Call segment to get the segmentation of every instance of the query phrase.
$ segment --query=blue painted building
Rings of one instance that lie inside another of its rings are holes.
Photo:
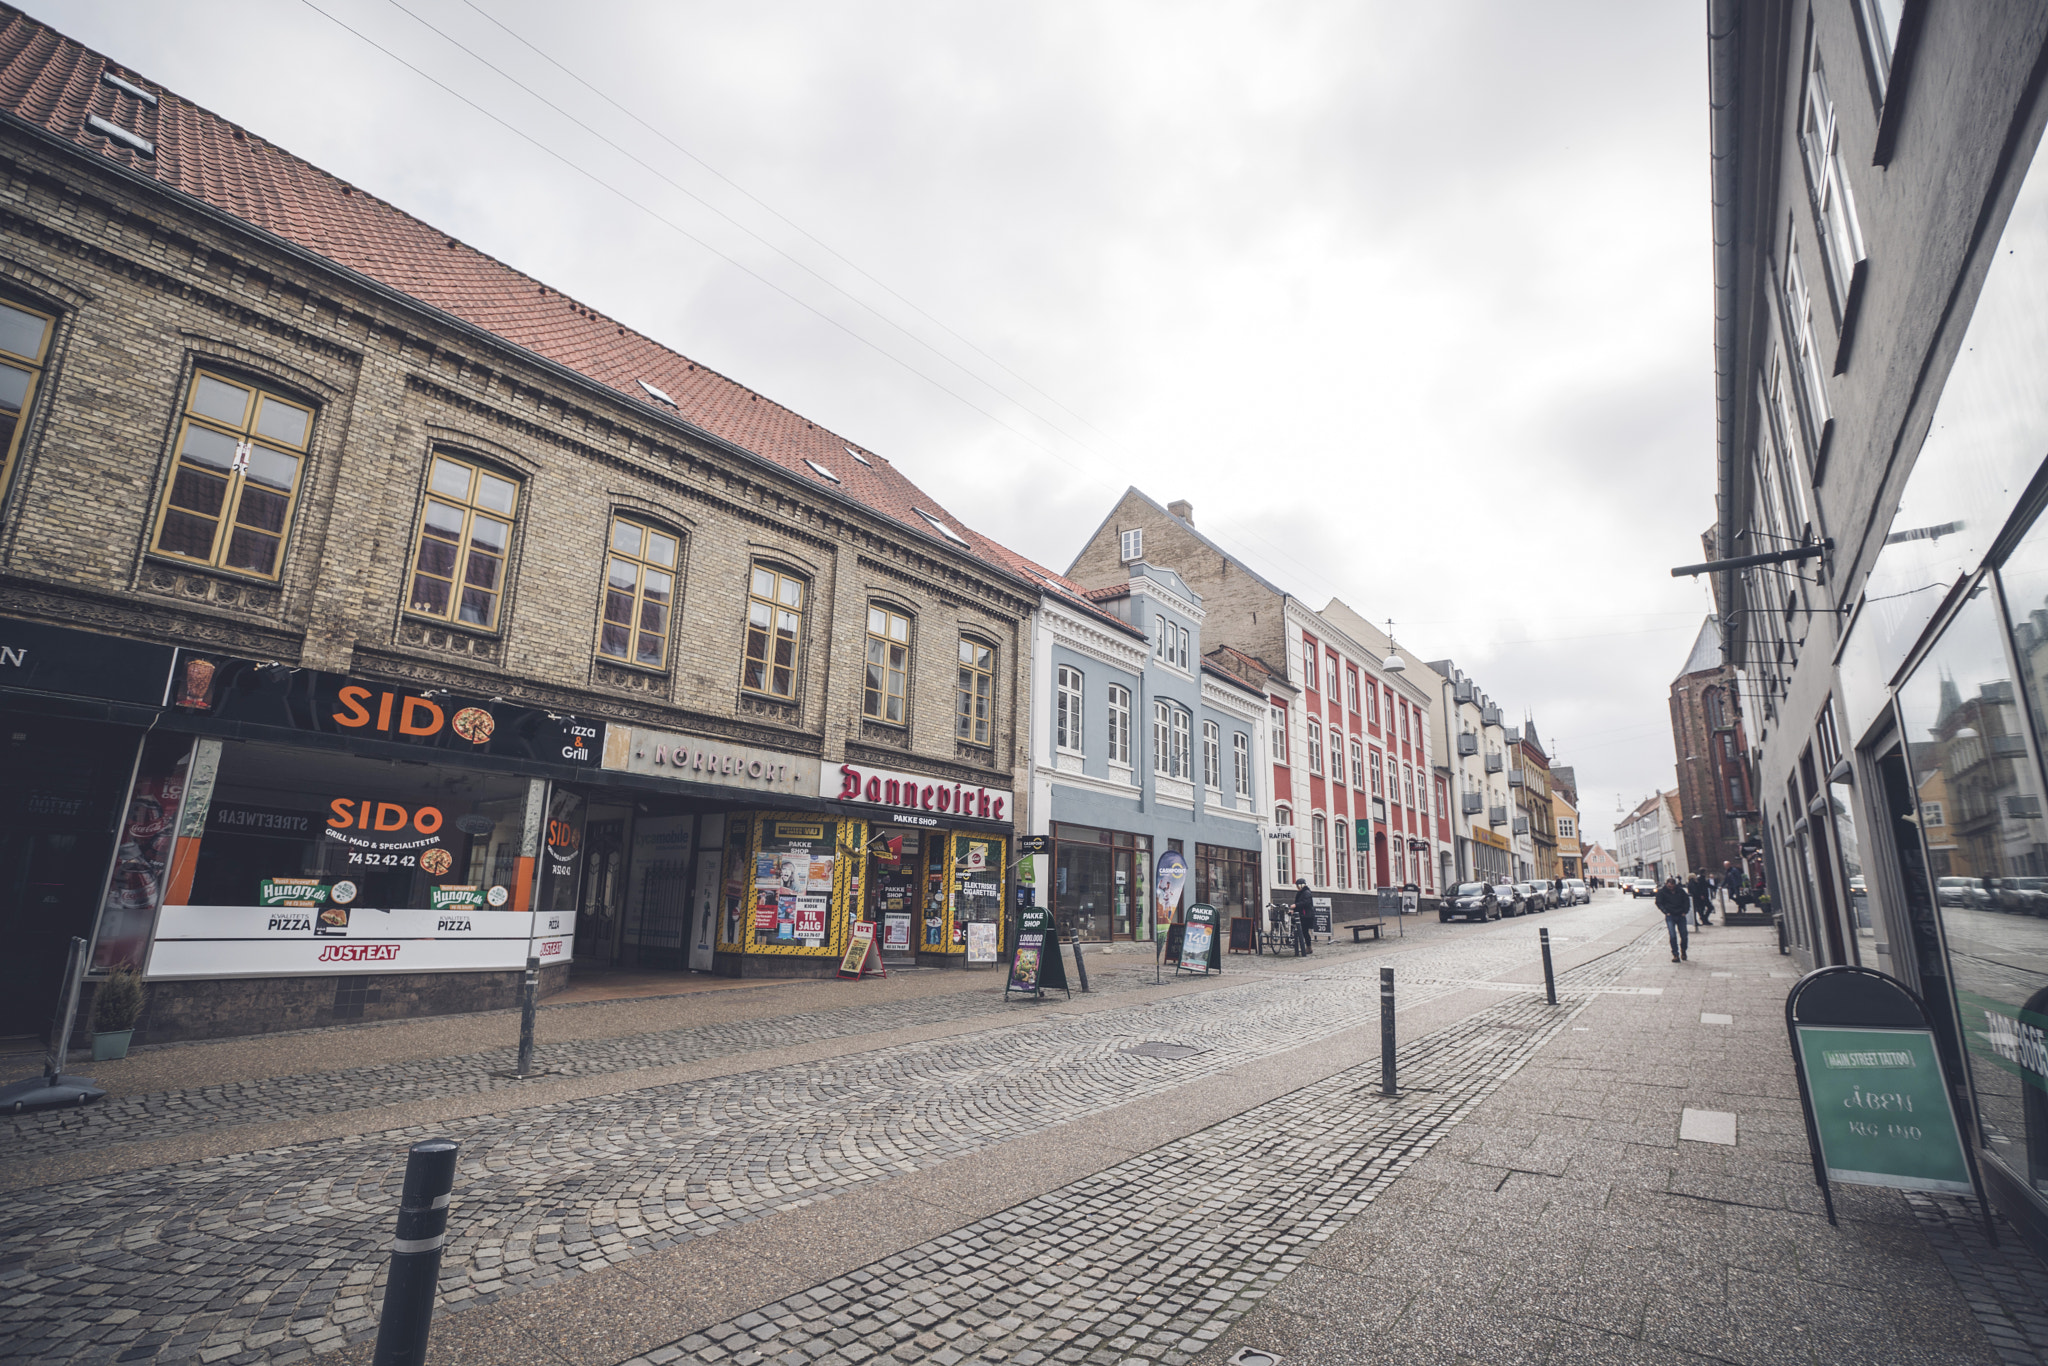
[[[1134,560],[1125,582],[1087,591],[1051,575],[1034,623],[1032,752],[1029,830],[1053,837],[1052,851],[1037,859],[1039,901],[1054,908],[1061,926],[1091,940],[1150,939],[1161,919],[1154,892],[1154,869],[1168,851],[1180,852],[1190,869],[1181,904],[1208,900],[1227,917],[1256,911],[1263,889],[1261,859],[1271,804],[1260,774],[1268,712],[1260,686],[1203,657],[1201,601],[1173,570]]]

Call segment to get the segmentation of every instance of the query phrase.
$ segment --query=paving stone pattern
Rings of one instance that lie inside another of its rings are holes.
[[[1376,1013],[1378,957],[1303,974],[1250,973],[1243,986],[1073,1015],[1048,1015],[960,1037],[494,1115],[439,1128],[465,1144],[441,1299],[454,1309],[607,1265],[748,1219],[1177,1087],[1298,1045]],[[15,1192],[0,1230],[0,1360],[290,1361],[372,1331],[405,1147],[427,1132],[408,1130]],[[1477,936],[1410,952],[1407,967],[1417,976],[1498,972],[1528,959],[1527,936]],[[1203,1050],[1172,1062],[1121,1051],[1148,1038]]]
[[[1575,1014],[1522,994],[1399,1050],[1402,1096],[1380,1097],[1378,1060],[1351,1069],[930,1242],[634,1358],[624,1366],[665,1366],[678,1362],[727,1365],[846,1366],[883,1358],[950,1365],[971,1360],[1179,1366],[1207,1347],[1330,1235],[1368,1205]],[[1566,976],[1560,1005],[1582,1007],[1594,987],[1631,967],[1654,940],[1648,934],[1629,949]]]
[[[516,1065],[516,1047],[475,1053],[111,1098],[91,1107],[2,1116],[9,1152],[18,1159],[68,1151],[85,1142],[98,1146],[166,1138],[238,1124],[286,1121],[374,1106],[510,1090],[522,1084],[503,1075]],[[536,1061],[557,1076],[589,1076],[700,1061],[889,1030],[1019,1014],[1030,1006],[988,991],[665,1030],[540,1047]],[[1440,993],[1451,984],[1439,979],[1444,970],[1494,975],[1527,958],[1527,935],[1500,930],[1374,959],[1397,966],[1407,1000]],[[1090,955],[1091,984],[1102,994],[1136,990],[1152,983],[1154,966],[1120,961],[1127,955]],[[1261,961],[1233,960],[1225,975],[1257,982],[1289,982],[1333,971],[1344,981],[1355,974],[1339,969],[1284,968]]]
[[[1949,1198],[1909,1192],[1904,1196],[1927,1240],[1954,1279],[2005,1366],[2043,1366],[2048,1363],[2048,1272],[2004,1219],[1996,1217],[2000,1244],[1994,1248],[1985,1236],[1978,1203],[1972,1198]]]

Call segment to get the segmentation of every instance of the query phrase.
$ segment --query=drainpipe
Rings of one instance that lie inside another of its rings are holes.
[[[1715,315],[1714,343],[1717,427],[1717,558],[1729,557],[1735,533],[1739,382],[1737,377],[1738,311],[1737,257],[1739,101],[1742,90],[1740,56],[1744,0],[1708,0],[1710,103],[1710,163]],[[1736,636],[1747,632],[1746,615],[1738,606],[1736,571],[1723,571],[1722,600],[1728,607],[1732,628],[1722,633],[1723,664],[1737,666]]]

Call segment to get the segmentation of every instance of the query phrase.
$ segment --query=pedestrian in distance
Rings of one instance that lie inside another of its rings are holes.
[[[1679,962],[1689,958],[1688,913],[1690,909],[1688,894],[1675,876],[1668,876],[1655,895],[1655,903],[1664,915],[1672,953],[1672,961]]]
[[[1713,890],[1710,880],[1702,872],[1695,872],[1686,886],[1698,926],[1704,927],[1711,923],[1712,898]]]
[[[1311,934],[1314,912],[1313,899],[1306,879],[1298,879],[1294,906],[1296,918],[1294,947],[1298,955],[1310,955],[1313,951]]]

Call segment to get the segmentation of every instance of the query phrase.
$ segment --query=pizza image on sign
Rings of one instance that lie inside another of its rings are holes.
[[[428,875],[437,876],[447,873],[452,866],[453,856],[447,849],[437,847],[428,849],[419,856],[419,865]]]
[[[456,712],[450,722],[450,727],[456,734],[474,745],[484,744],[491,738],[495,727],[495,720],[488,711],[479,707],[466,707]]]

